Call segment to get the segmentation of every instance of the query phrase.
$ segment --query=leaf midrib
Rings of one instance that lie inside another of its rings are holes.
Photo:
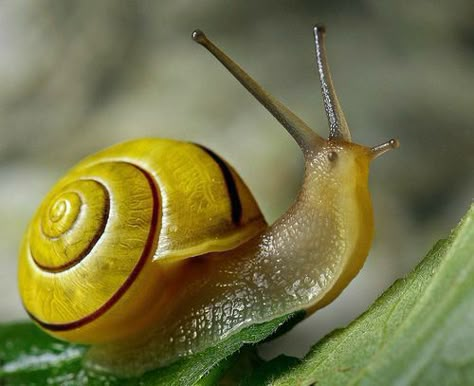
[[[383,353],[391,343],[398,341],[398,337],[413,326],[413,319],[417,318],[420,309],[424,309],[429,302],[430,296],[435,290],[439,283],[436,279],[432,279],[423,292],[418,303],[408,312],[407,316],[404,320],[397,328],[393,330],[393,334],[380,349],[376,350],[371,358],[384,357]],[[452,234],[446,245],[435,253],[439,254],[441,253],[445,255],[432,278],[439,277],[440,273],[450,269],[450,261],[456,257],[456,251],[461,250],[465,247],[468,239],[466,236],[470,229],[471,217],[468,216],[460,227],[460,231],[464,231],[460,235],[458,231]],[[453,300],[459,292],[459,285],[452,285],[447,289],[446,294],[440,301],[435,311],[427,315],[426,319],[424,319],[424,325],[414,337],[426,342],[426,336],[432,334],[433,328],[437,321],[447,314],[446,310],[453,306]],[[381,360],[375,359],[372,361],[367,361],[368,365],[362,368],[347,386],[357,385],[366,374],[372,369],[376,368]],[[425,362],[423,366],[417,366],[417,370],[410,374],[415,378],[424,367],[431,356],[423,355],[424,360]],[[474,268],[474,259],[470,259],[465,271],[466,275],[464,279],[461,283],[465,282],[467,276],[467,272],[472,272]],[[430,351],[434,350],[434,343]],[[404,297],[400,296],[400,300]]]

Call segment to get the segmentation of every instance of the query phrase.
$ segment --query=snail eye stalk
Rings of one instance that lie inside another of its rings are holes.
[[[321,86],[321,90],[325,109],[329,125],[329,139],[343,140],[347,142],[351,142],[351,135],[343,112],[336,94],[329,67],[326,53],[325,40],[325,30],[324,26],[318,25],[314,27],[315,48],[317,68]]]
[[[317,134],[301,119],[292,112],[279,101],[271,95],[251,77],[236,63],[207,38],[207,36],[200,30],[195,30],[192,34],[192,39],[203,46],[223,64],[228,70],[256,99],[276,118],[295,140],[303,151],[305,152],[320,148],[324,144],[325,140]]]

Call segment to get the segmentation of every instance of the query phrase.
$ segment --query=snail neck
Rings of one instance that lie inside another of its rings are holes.
[[[373,216],[368,187],[368,161],[353,159],[346,162],[339,169],[322,167],[317,158],[306,163],[304,182],[295,202],[286,213],[282,216],[261,235],[257,254],[271,260],[277,266],[276,271],[283,270],[287,286],[291,288],[292,283],[301,288],[300,282],[306,280],[309,284],[306,295],[313,294],[314,298],[310,302],[317,302],[319,308],[325,305],[338,295],[362,267],[369,250],[373,234]],[[307,304],[310,311],[313,305]]]

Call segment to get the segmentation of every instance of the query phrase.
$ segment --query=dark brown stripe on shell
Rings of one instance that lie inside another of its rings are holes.
[[[242,206],[236,183],[229,167],[222,158],[221,158],[215,153],[209,149],[201,145],[195,144],[200,148],[208,154],[217,164],[222,172],[227,189],[231,204],[231,214],[232,222],[236,225],[240,224],[241,219],[242,215]]]

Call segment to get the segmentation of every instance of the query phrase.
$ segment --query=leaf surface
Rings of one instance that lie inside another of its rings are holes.
[[[416,269],[405,278],[397,281],[360,317],[344,329],[333,332],[315,345],[305,359],[277,377],[273,376],[271,370],[267,372],[264,382],[259,383],[284,386],[313,385],[474,385],[474,205],[447,239],[438,242]]]
[[[253,345],[276,334],[280,328],[287,328],[301,319],[301,314],[296,313],[290,316],[281,317],[267,323],[251,326],[229,337],[219,344],[202,352],[178,361],[167,367],[148,372],[140,378],[120,379],[107,375],[90,372],[82,366],[82,358],[86,350],[84,346],[74,345],[59,341],[47,335],[30,322],[10,324],[0,326],[0,385],[82,385],[165,385],[169,386],[198,385],[202,386],[215,385],[233,361],[238,357],[234,355],[245,345]]]

